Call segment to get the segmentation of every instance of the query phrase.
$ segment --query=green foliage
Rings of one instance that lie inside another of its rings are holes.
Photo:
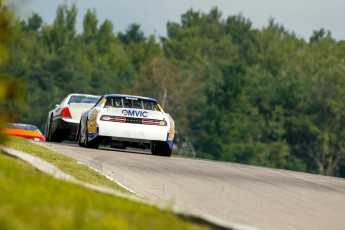
[[[111,21],[99,22],[95,11],[88,10],[84,17],[82,34],[76,33],[75,27],[77,12],[75,6],[62,5],[57,10],[56,17],[52,25],[43,24],[40,15],[34,14],[25,21],[14,21],[13,26],[14,37],[9,44],[9,60],[1,72],[14,77],[10,79],[24,82],[27,87],[27,106],[19,108],[18,114],[24,121],[44,127],[46,115],[66,94],[74,92],[99,94],[110,93],[137,94],[157,98],[175,120],[179,135],[188,137],[194,145],[198,157],[312,172],[338,176],[343,176],[345,157],[344,127],[345,119],[345,41],[335,41],[327,30],[323,29],[314,32],[309,41],[299,38],[271,18],[265,28],[254,29],[250,20],[241,15],[229,16],[223,19],[221,12],[215,7],[208,13],[190,10],[181,16],[181,22],[167,22],[167,36],[158,41],[154,35],[146,37],[138,24],[131,24],[125,32],[114,34]],[[7,54],[1,50],[2,57],[6,59]]]
[[[143,32],[140,29],[140,25],[138,24],[132,23],[128,28],[125,34],[119,33],[119,35],[118,35],[122,42],[127,45],[133,42],[134,43],[140,43],[146,40]]]
[[[23,22],[23,29],[26,30],[32,30],[36,31],[40,29],[42,25],[43,21],[43,19],[38,14],[34,13],[27,19],[27,22]]]
[[[25,90],[22,83],[18,79],[14,79],[7,72],[3,71],[5,65],[7,64],[9,55],[8,48],[8,43],[12,35],[14,30],[13,24],[13,15],[11,11],[5,6],[2,0],[0,0],[0,142],[3,142],[4,139],[2,135],[1,131],[4,127],[6,122],[15,120],[19,116],[16,112],[23,103],[24,95]]]

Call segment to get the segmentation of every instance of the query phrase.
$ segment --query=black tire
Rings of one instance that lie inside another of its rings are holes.
[[[62,141],[61,138],[60,136],[59,138],[59,134],[58,131],[57,131],[53,133],[52,133],[50,129],[50,133],[49,138],[51,142],[56,142],[60,143]]]
[[[51,116],[49,123],[47,135],[46,140],[52,142],[61,142],[61,137],[58,137],[58,134],[56,130],[53,134],[52,131],[52,118]]]
[[[99,137],[97,137],[91,141],[88,141],[88,133],[87,120],[85,123],[85,130],[84,145],[87,148],[91,148],[98,149],[100,143],[99,141]]]
[[[169,146],[168,143],[161,141],[153,141],[152,144],[151,151],[153,155],[163,156],[170,157],[172,155],[172,151]]]
[[[50,141],[50,130],[51,126],[50,128],[51,124],[49,120],[51,119],[48,119],[46,123],[45,131],[45,135],[46,141]]]
[[[77,139],[78,145],[84,147],[85,146],[83,142],[81,140],[81,124],[80,122],[78,129],[77,135]]]

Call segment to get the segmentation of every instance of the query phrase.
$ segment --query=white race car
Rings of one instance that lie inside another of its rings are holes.
[[[91,148],[98,148],[100,144],[110,145],[111,147],[122,148],[130,147],[146,149],[151,149],[152,155],[171,156],[172,152],[175,131],[174,122],[170,115],[164,112],[161,107],[155,99],[144,97],[116,94],[108,94],[101,97],[94,107],[82,114],[78,130],[77,140],[79,145]]]
[[[75,140],[80,119],[82,113],[89,109],[99,100],[100,96],[85,94],[70,94],[58,105],[56,105],[55,109],[49,111],[46,124],[45,132],[45,136],[47,141],[60,142],[64,140]]]

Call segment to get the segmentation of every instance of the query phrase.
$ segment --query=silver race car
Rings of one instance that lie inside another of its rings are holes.
[[[91,148],[98,148],[100,144],[110,145],[111,147],[120,148],[132,147],[135,148],[150,149],[153,155],[171,156],[172,152],[175,131],[174,122],[170,115],[164,112],[156,100],[151,98],[116,94],[109,94],[101,97],[94,107],[82,114],[78,130],[77,140],[79,145]]]
[[[84,94],[70,94],[58,105],[56,105],[55,109],[49,111],[48,115],[45,129],[45,133],[46,141],[59,142],[66,140],[75,140],[80,119],[82,113],[92,107],[99,100],[100,96]]]

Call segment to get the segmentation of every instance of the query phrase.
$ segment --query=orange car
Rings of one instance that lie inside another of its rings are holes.
[[[28,124],[14,123],[9,123],[7,126],[2,132],[5,134],[13,136],[17,136],[32,140],[39,141],[45,141],[45,137],[44,136],[36,126]]]

